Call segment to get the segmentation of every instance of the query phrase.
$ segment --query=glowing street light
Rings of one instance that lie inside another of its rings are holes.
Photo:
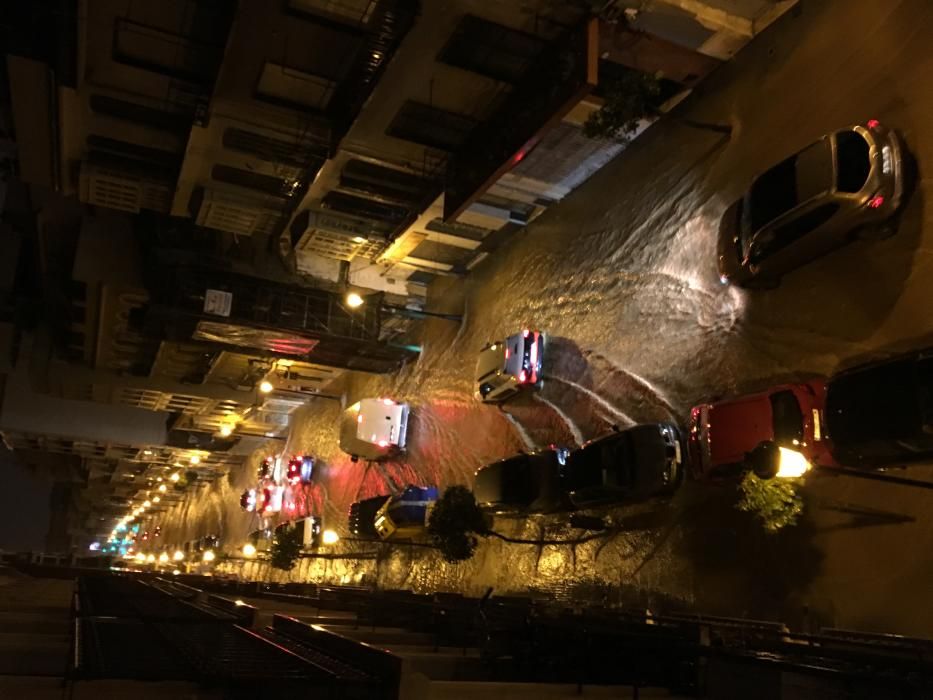
[[[178,482],[180,478],[180,476],[178,472],[174,473],[169,477],[172,482]]]
[[[176,550],[173,555],[172,557],[173,561],[177,561],[175,562],[182,561],[184,558],[184,552],[180,550]]]
[[[267,394],[273,391],[274,387],[272,383],[267,380],[264,380],[260,383],[259,388],[260,392]]]
[[[780,454],[777,473],[777,478],[798,478],[802,476],[812,468],[811,464],[801,452],[791,449],[783,447],[779,447]]]
[[[204,562],[210,562],[214,561],[216,557],[215,553],[211,550],[206,550],[203,554],[202,558]]]
[[[141,563],[145,563],[146,559],[146,555],[144,553],[140,552],[139,552],[134,557],[137,562]]]
[[[234,428],[233,424],[227,423],[222,423],[219,428],[219,434],[223,437],[228,437],[232,435]]]
[[[153,503],[159,503],[161,499],[159,496],[156,496],[152,498]]]
[[[165,484],[160,484],[158,488],[158,491],[161,493],[165,493],[167,490],[167,488]]]
[[[199,455],[195,454],[191,456],[189,460],[192,465],[196,465],[200,463],[201,462],[201,458]]]
[[[338,534],[333,530],[328,529],[323,531],[322,536],[322,543],[326,545],[332,545],[337,543],[340,539]]]
[[[245,557],[251,557],[255,556],[257,551],[255,546],[251,543],[247,543],[242,547],[242,552]]]
[[[345,300],[346,304],[351,308],[358,308],[364,304],[364,300],[362,296],[355,292],[351,292],[346,295]]]
[[[151,501],[147,500],[146,499],[142,505],[143,510],[144,509],[146,509],[152,506]]]
[[[169,558],[168,554],[164,552],[159,555],[159,561],[160,563],[164,563],[168,562]]]
[[[154,554],[150,554],[146,557],[146,561],[149,563],[154,563],[156,559]]]

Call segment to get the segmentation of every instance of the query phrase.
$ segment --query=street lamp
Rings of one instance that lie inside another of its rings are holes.
[[[172,482],[176,482],[177,483],[179,481],[180,477],[179,473],[174,473],[169,477]]]
[[[267,380],[263,380],[259,385],[259,389],[261,393],[267,394],[273,391],[274,387],[272,383]]]
[[[322,543],[326,545],[331,545],[336,544],[339,540],[339,535],[333,530],[328,529],[323,531],[322,536]]]
[[[180,550],[176,550],[173,555],[173,560],[177,562],[178,561],[182,561],[184,558],[184,552]]]
[[[346,304],[351,308],[357,308],[363,305],[364,301],[363,297],[359,294],[355,292],[350,292],[346,295],[345,300]]]
[[[782,478],[800,478],[812,469],[812,465],[800,451],[781,446],[771,441],[763,441],[746,455],[746,463],[753,473],[761,479]]]
[[[211,562],[215,560],[215,554],[212,550],[208,550],[203,553],[203,558],[202,556],[204,562]]]
[[[255,556],[257,550],[254,545],[250,543],[246,543],[242,549],[243,555],[246,557],[251,557]]]

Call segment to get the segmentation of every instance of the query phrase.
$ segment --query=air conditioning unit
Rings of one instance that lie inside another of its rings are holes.
[[[134,213],[138,213],[141,209],[142,185],[140,178],[130,176],[115,170],[106,169],[96,166],[82,164],[79,178],[80,200],[88,204]]]
[[[310,208],[302,214],[307,223],[296,244],[296,250],[312,252],[328,258],[349,261],[355,259],[375,259],[387,246],[390,227],[372,220],[323,209]]]
[[[198,225],[240,235],[266,234],[271,235],[279,222],[280,214],[279,210],[268,206],[265,199],[249,195],[239,191],[235,193],[217,188],[205,188],[204,196],[196,220]]]

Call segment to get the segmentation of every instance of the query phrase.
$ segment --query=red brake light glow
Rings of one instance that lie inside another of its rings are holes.
[[[521,370],[518,378],[520,383],[522,383],[526,381],[526,377],[527,377],[525,370]]]
[[[867,127],[871,129],[876,129],[880,126],[880,122],[876,119],[870,119],[867,123]]]
[[[876,209],[882,206],[885,200],[883,196],[877,195],[868,202],[868,206],[871,208]]]

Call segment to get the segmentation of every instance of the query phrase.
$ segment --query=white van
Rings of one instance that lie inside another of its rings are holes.
[[[372,398],[361,400],[348,409],[341,431],[341,448],[352,456],[375,460],[392,457],[404,451],[406,446],[409,411],[409,405],[386,398]]]

